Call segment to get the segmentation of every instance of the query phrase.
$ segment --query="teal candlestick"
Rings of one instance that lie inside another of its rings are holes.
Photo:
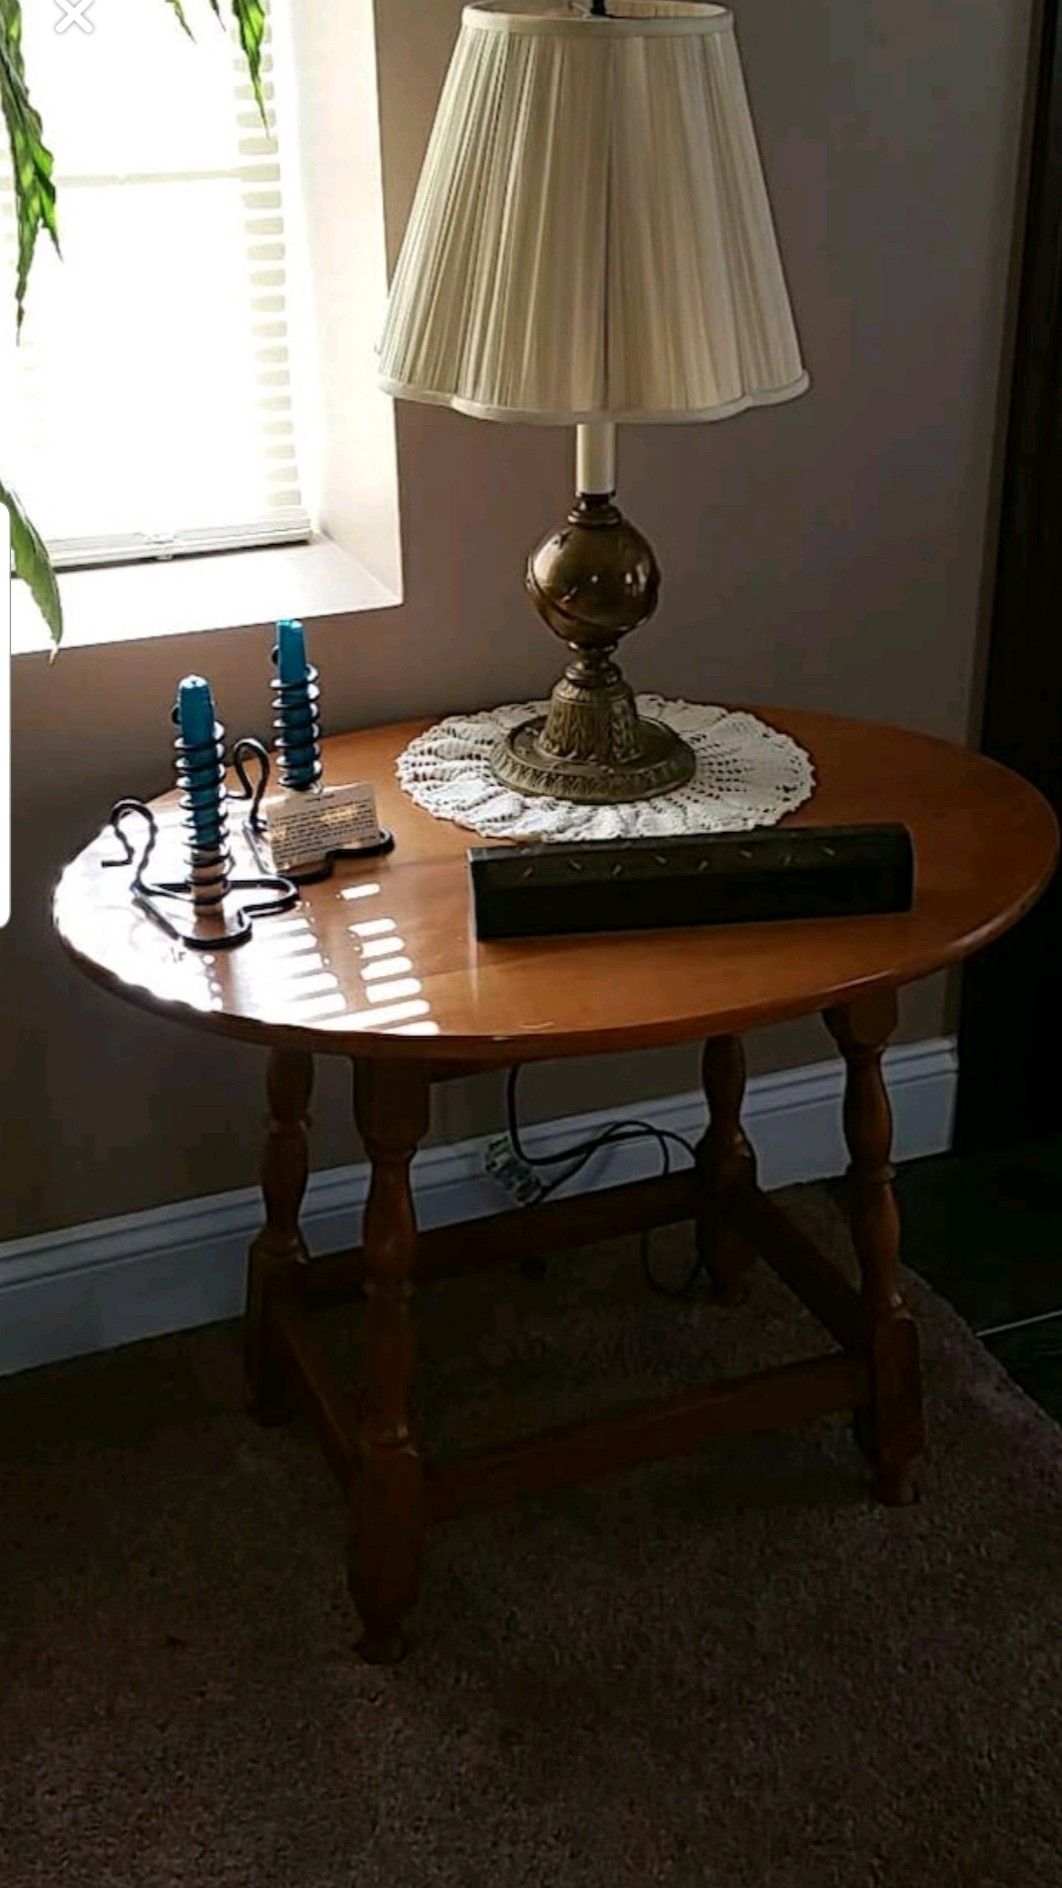
[[[193,675],[185,678],[179,683],[177,699],[177,715],[181,736],[190,748],[213,740],[215,714],[210,684],[205,678]]]
[[[296,684],[307,680],[309,669],[306,651],[305,630],[301,621],[294,619],[283,619],[277,622],[277,672],[279,680],[284,684]]]
[[[277,680],[273,683],[276,718],[274,722],[282,783],[289,791],[306,792],[314,788],[321,771],[317,710],[316,671],[309,666],[303,623],[293,619],[284,619],[277,622],[277,641],[274,653]]]
[[[200,676],[188,676],[181,681],[178,688],[175,716],[185,749],[188,770],[187,793],[191,813],[194,845],[209,849],[220,842],[220,789],[218,780],[215,740],[215,710],[209,682]]]

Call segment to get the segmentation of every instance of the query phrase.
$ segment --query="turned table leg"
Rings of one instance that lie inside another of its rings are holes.
[[[694,1152],[699,1184],[699,1201],[695,1224],[697,1249],[717,1300],[735,1304],[743,1296],[745,1276],[754,1256],[751,1250],[727,1224],[722,1209],[726,1192],[756,1182],[756,1156],[740,1124],[746,1077],[744,1049],[740,1038],[729,1036],[706,1041],[702,1058],[702,1079],[709,1110],[709,1123]]]
[[[360,1654],[372,1663],[394,1663],[404,1652],[402,1624],[418,1593],[424,1524],[422,1464],[410,1430],[408,1404],[416,1348],[410,1294],[417,1235],[410,1175],[410,1163],[429,1120],[429,1084],[424,1066],[403,1062],[354,1060],[354,1112],[372,1168],[364,1221],[363,1256],[366,1309],[361,1375],[357,1465],[352,1492],[351,1590],[365,1629]]]
[[[313,1078],[313,1062],[310,1053],[272,1050],[267,1066],[268,1128],[261,1177],[266,1222],[250,1248],[244,1339],[245,1372],[251,1408],[264,1422],[280,1421],[288,1413],[282,1379],[269,1349],[263,1305],[271,1277],[281,1265],[306,1262],[308,1255],[299,1227],[299,1215],[308,1175],[308,1110]]]
[[[861,1274],[867,1345],[871,1367],[872,1399],[868,1409],[857,1417],[856,1435],[873,1465],[875,1495],[892,1506],[914,1498],[913,1468],[924,1442],[918,1337],[916,1325],[902,1298],[898,1264],[900,1229],[891,1165],[892,1115],[881,1064],[882,1054],[896,1022],[896,997],[892,992],[860,999],[826,1012],[825,1021],[846,1062],[844,1128],[850,1157],[851,1229]]]

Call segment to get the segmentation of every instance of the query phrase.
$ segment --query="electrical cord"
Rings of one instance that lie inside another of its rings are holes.
[[[671,1148],[680,1147],[693,1161],[694,1149],[687,1137],[636,1117],[614,1121],[592,1136],[555,1154],[532,1155],[525,1149],[520,1136],[517,1106],[517,1090],[520,1068],[516,1065],[508,1071],[506,1085],[506,1110],[508,1135],[513,1150],[521,1162],[531,1169],[562,1166],[564,1170],[543,1185],[538,1198],[546,1199],[581,1171],[595,1155],[606,1148],[646,1139],[655,1141],[660,1153],[664,1178],[671,1173]],[[640,1257],[646,1284],[658,1295],[673,1299],[687,1295],[703,1269],[703,1256],[698,1253],[686,1275],[677,1286],[667,1285],[654,1274],[651,1263],[649,1233],[644,1230],[640,1236]]]

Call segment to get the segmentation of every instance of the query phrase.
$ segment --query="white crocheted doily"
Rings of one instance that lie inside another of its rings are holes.
[[[637,698],[639,711],[671,726],[693,748],[698,766],[689,784],[653,799],[603,806],[585,806],[552,798],[524,796],[498,784],[489,770],[489,755],[500,734],[546,709],[546,702],[512,704],[473,714],[450,716],[413,740],[395,762],[400,784],[417,803],[433,814],[488,836],[545,840],[579,840],[743,830],[774,823],[809,799],[815,786],[811,757],[791,738],[748,713],[643,694]]]

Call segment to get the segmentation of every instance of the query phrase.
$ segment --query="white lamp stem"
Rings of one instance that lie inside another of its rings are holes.
[[[592,495],[612,494],[616,487],[616,461],[615,424],[606,420],[577,424],[576,459],[576,488],[578,493]]]

